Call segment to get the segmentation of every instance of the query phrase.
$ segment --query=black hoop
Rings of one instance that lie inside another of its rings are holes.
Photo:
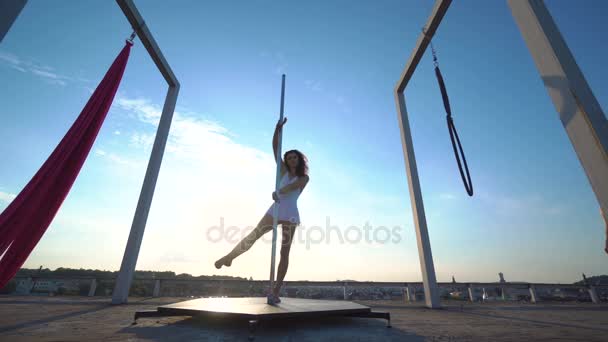
[[[454,154],[456,158],[460,174],[464,185],[467,192],[469,196],[473,196],[473,186],[471,180],[470,174],[463,149],[461,143],[459,139],[458,134],[451,116],[446,116],[447,122],[448,127],[453,148]],[[462,161],[464,165],[464,171],[466,171],[466,180],[464,174],[463,169],[459,155],[463,156],[462,157]],[[456,146],[456,142],[458,145],[458,152]]]
[[[461,142],[460,141],[456,128],[451,115],[451,110],[447,93],[442,75],[436,62],[436,58],[434,58],[435,66],[435,72],[441,92],[445,110],[446,112],[446,119],[454,153],[462,180],[465,188],[469,196],[473,196],[473,185],[471,179],[470,174]],[[462,163],[460,157],[460,156],[462,156]],[[463,163],[464,165],[464,171],[463,168]],[[465,176],[465,171],[466,173],[466,179]]]
[[[469,196],[473,196],[473,185],[471,179],[470,174],[461,142],[460,141],[456,128],[451,115],[451,109],[447,92],[441,72],[439,68],[436,52],[432,42],[431,37],[427,35],[425,26],[421,29],[425,37],[429,40],[430,44],[435,72],[441,93],[444,106],[446,113],[446,119],[454,153],[462,180],[465,188]],[[460,156],[462,156],[462,164],[461,161]],[[459,146],[457,150],[456,144]],[[463,169],[463,165],[464,163],[464,171]],[[466,179],[465,176],[465,171],[466,173]]]

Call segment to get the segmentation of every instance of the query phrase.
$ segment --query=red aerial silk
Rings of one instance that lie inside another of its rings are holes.
[[[76,120],[58,145],[42,166],[20,193],[0,215],[0,288],[4,287],[17,272],[26,260],[52,221],[72,186],[91,149],[114,98],[123,75],[128,59],[132,43],[128,42],[117,57]]]

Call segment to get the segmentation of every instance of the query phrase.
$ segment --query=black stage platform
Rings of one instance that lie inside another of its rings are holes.
[[[222,317],[228,319],[240,319],[249,321],[250,339],[253,339],[253,334],[259,323],[266,320],[283,319],[290,319],[308,317],[344,316],[374,318],[385,318],[388,323],[387,327],[390,327],[390,313],[384,312],[372,312],[370,307],[348,301],[334,300],[320,300],[293,298],[281,298],[282,302],[275,305],[267,305],[265,297],[245,297],[243,298],[202,298],[161,306],[155,311],[139,311],[135,313],[135,319],[146,317],[184,316],[211,317]]]

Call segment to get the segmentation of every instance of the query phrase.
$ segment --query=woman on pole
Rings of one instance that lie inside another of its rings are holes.
[[[282,230],[282,240],[280,252],[280,260],[277,271],[277,278],[269,297],[272,302],[276,303],[280,302],[279,294],[288,268],[290,248],[296,227],[300,224],[300,219],[297,204],[297,199],[309,181],[307,158],[299,150],[290,150],[285,153],[280,163],[280,187],[278,193],[273,191],[272,196],[275,202],[267,211],[254,230],[236,245],[232,251],[215,262],[215,267],[219,269],[223,266],[231,266],[233,260],[248,250],[262,236],[273,229],[274,208],[278,203],[278,222]],[[275,129],[273,137],[273,149],[275,160],[279,160],[277,156],[279,135],[288,118],[284,118],[277,123]]]

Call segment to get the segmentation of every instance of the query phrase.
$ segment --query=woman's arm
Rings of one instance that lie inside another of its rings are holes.
[[[304,188],[307,184],[309,180],[309,176],[305,174],[305,176],[300,177],[294,182],[285,186],[279,190],[279,194],[284,194],[290,192],[299,188],[303,190]]]
[[[280,163],[281,171],[281,175],[285,172],[285,168],[281,158],[279,157],[278,159],[278,137],[279,133],[282,129],[283,125],[286,123],[287,119],[288,118],[284,118],[282,122],[280,120],[276,124],[272,142],[274,157],[275,157],[275,161]]]

